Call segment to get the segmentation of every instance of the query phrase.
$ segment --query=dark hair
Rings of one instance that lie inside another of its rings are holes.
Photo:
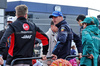
[[[75,19],[78,21],[79,21],[79,19],[83,21],[86,17],[87,16],[80,14],[82,15],[77,15],[79,16]]]
[[[95,24],[92,20],[91,23],[87,23],[87,27],[89,25],[95,25]]]
[[[54,25],[54,23],[55,22],[51,21],[51,25]]]
[[[95,24],[92,20],[91,23],[84,23],[82,24],[87,24],[87,26],[91,25],[95,25]]]

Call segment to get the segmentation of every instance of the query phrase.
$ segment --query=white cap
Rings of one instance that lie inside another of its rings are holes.
[[[11,21],[14,22],[15,21],[15,17],[11,16],[10,15],[7,19],[7,21]]]

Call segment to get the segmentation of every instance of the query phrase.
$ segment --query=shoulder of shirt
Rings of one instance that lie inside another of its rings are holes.
[[[51,29],[50,27],[49,29],[46,33],[46,35],[54,34],[53,33]]]

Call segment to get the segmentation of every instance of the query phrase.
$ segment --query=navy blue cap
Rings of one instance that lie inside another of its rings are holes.
[[[62,12],[58,11],[55,11],[52,13],[53,14],[48,17],[51,18],[54,16],[55,17],[62,16],[63,18]]]

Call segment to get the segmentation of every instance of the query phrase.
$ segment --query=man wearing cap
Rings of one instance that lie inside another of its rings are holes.
[[[58,59],[60,58],[65,59],[66,57],[67,56],[71,54],[70,49],[71,51],[71,43],[73,39],[77,47],[80,59],[82,56],[81,57],[82,49],[82,43],[79,37],[77,37],[79,36],[75,34],[72,30],[68,24],[63,18],[63,16],[61,12],[59,11],[55,11],[52,13],[53,14],[49,16],[50,19],[51,17],[54,23],[58,28],[58,34],[57,39],[57,43],[54,49],[53,48],[52,56],[55,56],[56,55]],[[71,60],[69,58],[66,60]]]
[[[83,28],[82,34],[82,38],[83,50],[83,55],[88,55],[88,54],[91,56],[87,57],[82,57],[80,62],[81,66],[92,66],[94,63],[94,66],[97,66],[97,58],[99,54],[99,40],[100,42],[99,33],[99,28],[97,27],[96,26],[93,19],[91,17],[87,17],[84,19],[85,20],[81,22],[83,26],[84,30]]]
[[[5,30],[8,26],[8,24],[12,23],[14,21],[14,17],[10,16],[12,17],[8,17],[7,20],[7,26],[6,24],[5,29],[0,31],[0,39],[1,39],[3,34],[5,31]]]
[[[11,16],[7,18],[7,26],[6,24],[5,29],[7,28],[9,24],[15,21],[15,17]]]

